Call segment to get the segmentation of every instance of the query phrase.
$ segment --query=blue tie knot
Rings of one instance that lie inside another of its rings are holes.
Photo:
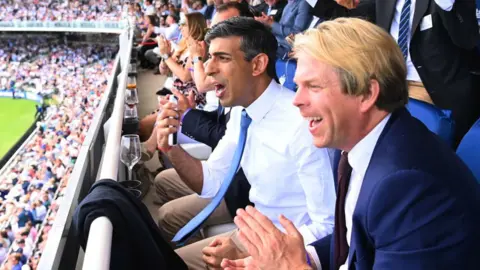
[[[244,108],[242,112],[241,123],[241,128],[242,130],[248,128],[251,123],[252,120]]]

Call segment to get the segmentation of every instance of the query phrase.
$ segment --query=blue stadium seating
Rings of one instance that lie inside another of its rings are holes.
[[[297,87],[293,80],[295,73],[296,67],[297,65],[296,60],[292,59],[284,60],[278,59],[276,62],[276,69],[277,75],[280,80],[281,84],[284,77],[285,81],[283,84],[283,86],[291,90],[296,91]]]
[[[454,129],[455,125],[451,117],[451,111],[447,110],[442,110],[435,106],[431,104],[421,101],[413,99],[409,99],[407,106],[407,108],[412,115],[414,117],[418,119],[431,131],[436,134],[446,142],[450,145],[453,145],[453,141]]]
[[[479,183],[480,183],[480,119],[478,119],[466,135],[464,136],[457,149],[457,154],[467,165],[473,173]]]

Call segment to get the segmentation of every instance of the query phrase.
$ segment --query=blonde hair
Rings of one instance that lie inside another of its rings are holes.
[[[364,20],[356,18],[339,18],[334,20],[321,23],[317,28],[308,30],[303,34],[298,34],[295,38],[293,49],[295,56],[302,52],[321,62],[334,67],[340,76],[342,90],[345,94],[357,96],[370,94],[370,81],[374,79],[378,81],[380,90],[376,105],[379,109],[391,112],[400,107],[404,106],[408,101],[408,89],[406,79],[407,70],[402,52],[393,38],[381,28]]]

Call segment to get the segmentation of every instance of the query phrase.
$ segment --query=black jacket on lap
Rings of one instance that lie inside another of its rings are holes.
[[[91,224],[96,218],[104,216],[110,220],[113,226],[110,266],[111,270],[162,269],[168,270],[173,269],[179,270],[188,269],[186,265],[163,238],[156,224],[145,205],[115,180],[106,179],[97,181],[91,188],[88,194],[82,201],[76,209],[72,221],[72,226],[75,235],[84,249],[86,248],[87,241]]]

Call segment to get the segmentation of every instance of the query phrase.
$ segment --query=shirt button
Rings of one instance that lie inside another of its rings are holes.
[[[421,66],[417,66],[417,69],[421,69],[423,67]]]

